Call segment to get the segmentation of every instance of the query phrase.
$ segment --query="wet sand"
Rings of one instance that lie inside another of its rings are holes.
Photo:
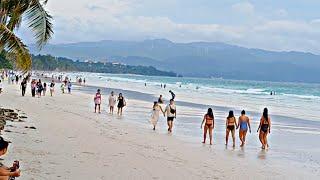
[[[308,171],[291,166],[273,159],[267,160],[272,151],[262,151],[257,148],[249,149],[226,149],[221,145],[211,146],[184,140],[183,134],[176,137],[175,133],[179,134],[179,122],[173,134],[169,136],[165,131],[165,122],[163,118],[159,121],[159,128],[156,132],[152,131],[146,115],[150,110],[148,102],[130,98],[123,117],[113,116],[106,113],[104,105],[102,114],[93,114],[93,94],[89,94],[76,90],[71,94],[61,94],[59,90],[59,84],[56,85],[56,93],[54,97],[31,98],[29,88],[26,97],[21,97],[18,85],[4,85],[4,92],[0,96],[0,106],[22,110],[28,118],[23,122],[7,122],[6,129],[13,132],[3,132],[3,137],[13,142],[10,146],[8,154],[4,157],[3,164],[8,164],[17,159],[21,162],[22,175],[21,179],[145,179],[316,179],[319,175],[319,171]],[[194,108],[185,106],[186,111],[180,111],[182,117],[188,117],[188,113],[195,111]],[[28,129],[24,126],[33,126],[37,129]],[[107,96],[103,96],[102,102],[106,102]],[[141,122],[145,121],[145,125],[137,125]],[[182,123],[182,118],[177,120]]]

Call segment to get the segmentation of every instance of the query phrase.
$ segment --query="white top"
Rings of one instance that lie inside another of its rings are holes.
[[[176,110],[176,106],[174,105],[170,105],[170,104],[166,106],[166,110],[165,110],[167,114],[167,117],[176,117],[174,116],[176,115],[171,113],[171,109],[172,109]]]
[[[114,95],[110,95],[108,99],[109,103],[109,106],[115,106],[116,102],[116,96]]]

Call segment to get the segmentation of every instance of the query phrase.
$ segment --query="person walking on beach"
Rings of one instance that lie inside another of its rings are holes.
[[[47,85],[44,81],[43,86],[43,96],[45,96],[47,89]]]
[[[176,118],[176,107],[174,103],[174,101],[172,98],[170,101],[170,104],[167,105],[165,109],[164,116],[165,114],[167,115],[167,119],[168,131],[169,132],[171,133],[172,131],[174,118]]]
[[[160,114],[160,110],[164,115],[164,112],[162,108],[158,103],[159,102],[154,102],[152,113],[150,121],[151,122],[153,126],[153,130],[157,129],[156,128],[157,123],[159,119]]]
[[[55,83],[54,84],[54,80],[52,80],[52,82],[50,84],[50,92],[51,98],[53,96]]]
[[[37,87],[37,92],[38,98],[40,98],[43,90],[43,86],[40,79],[39,78],[39,82],[38,80],[36,87]]]
[[[208,108],[208,110],[206,114],[205,113],[201,126],[201,130],[202,128],[204,123],[205,123],[204,128],[203,141],[202,143],[206,144],[206,139],[207,131],[209,131],[210,143],[211,146],[212,144],[212,132],[214,128],[214,117],[213,112],[211,108]]]
[[[229,111],[229,114],[226,120],[226,145],[228,145],[228,141],[230,130],[232,134],[233,143],[233,147],[235,147],[235,130],[238,126],[236,121],[236,117],[235,119],[233,111]]]
[[[65,93],[65,84],[63,83],[62,82],[60,87],[63,94]]]
[[[19,162],[15,160],[12,167],[7,167],[1,163],[0,164],[0,180],[10,180],[20,176]],[[2,156],[6,154],[8,150],[9,142],[4,140],[1,136],[0,138],[0,156]]]
[[[0,79],[0,95],[2,93],[3,85],[2,86],[2,81]]]
[[[127,105],[126,104],[124,97],[123,98],[122,93],[119,93],[118,102],[118,106],[117,104],[118,109],[118,113],[117,114],[121,116],[122,116],[123,107]]]
[[[68,89],[68,93],[71,94],[71,89],[72,85],[71,81],[68,81],[67,87]]]
[[[100,104],[101,106],[101,96],[100,89],[98,89],[96,94],[95,95],[94,99],[95,107],[95,114],[98,106],[98,113],[101,113]]]
[[[25,94],[27,86],[27,80],[25,79],[23,79],[20,85],[21,90],[22,92],[22,96],[25,96]]]
[[[169,93],[171,93],[172,98],[170,99],[175,100],[175,94],[171,91],[173,90],[169,90]]]
[[[261,149],[265,149],[269,147],[268,143],[267,138],[268,133],[271,133],[271,119],[268,114],[268,109],[266,108],[264,108],[263,114],[260,120],[260,123],[257,132],[259,132],[259,138],[262,145]]]
[[[36,83],[34,79],[31,81],[31,91],[32,97],[35,97],[36,89]]]
[[[111,93],[108,99],[109,107],[109,113],[112,114],[113,114],[114,110],[114,105],[115,107],[116,101],[117,101],[116,96],[115,96],[113,91],[111,91]]]
[[[249,119],[246,115],[245,110],[242,110],[241,115],[239,118],[237,130],[240,126],[239,132],[239,136],[241,143],[240,147],[243,147],[245,143],[246,137],[246,135],[249,127],[249,131],[251,134],[251,128]]]

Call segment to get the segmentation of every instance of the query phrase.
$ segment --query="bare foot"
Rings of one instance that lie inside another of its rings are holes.
[[[204,144],[205,144],[205,141],[201,142]]]

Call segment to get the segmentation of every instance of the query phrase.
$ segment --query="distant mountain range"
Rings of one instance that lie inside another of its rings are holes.
[[[165,39],[157,39],[153,40],[147,40],[138,42],[134,41],[110,41],[108,40],[96,42],[83,42],[68,44],[47,45],[40,53],[66,57],[76,60],[89,60],[119,62],[131,65],[137,65],[152,66],[162,70],[173,71],[184,76],[226,78],[230,79],[251,80],[281,81],[296,82],[305,82],[320,83],[320,56],[315,54],[299,52],[277,52],[258,49],[251,49],[222,43],[210,42],[175,43]],[[39,54],[35,45],[29,45],[30,51],[34,54]]]

